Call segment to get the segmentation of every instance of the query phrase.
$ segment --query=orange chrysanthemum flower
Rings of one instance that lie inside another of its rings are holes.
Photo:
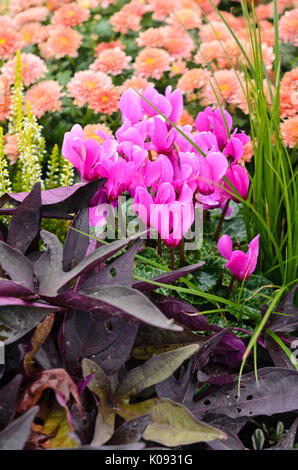
[[[149,47],[142,50],[138,55],[133,66],[136,71],[138,75],[144,76],[148,78],[151,77],[156,79],[160,79],[162,75],[165,71],[169,70],[170,66],[171,59],[168,53],[162,49]]]
[[[0,59],[8,59],[12,58],[17,51],[22,45],[22,40],[20,34],[12,29],[8,29],[4,27],[0,27]]]
[[[90,98],[96,89],[100,89],[99,90],[112,88],[112,81],[109,76],[102,72],[98,72],[90,70],[77,72],[67,85],[67,88],[70,94],[74,99],[74,103],[80,107],[89,102]]]
[[[39,79],[44,77],[48,70],[43,60],[34,54],[28,53],[21,53],[21,59],[22,81],[25,86],[29,86],[34,83]],[[6,78],[9,84],[13,84],[15,75],[16,63],[16,57],[6,62],[2,67],[2,73]]]
[[[75,26],[82,23],[88,19],[90,15],[90,13],[88,9],[73,2],[65,5],[56,10],[53,16],[51,21],[53,25],[61,25],[70,27]]]
[[[41,22],[45,21],[49,13],[48,9],[44,7],[34,7],[26,10],[14,16],[13,21],[16,27],[20,27],[26,23],[31,22]]]
[[[173,58],[180,59],[190,59],[191,53],[194,49],[194,45],[193,41],[189,35],[184,30],[175,28],[170,26],[167,26],[163,28],[164,35],[164,39],[162,43],[162,47],[166,49]]]
[[[129,88],[134,88],[138,90],[142,90],[144,91],[149,87],[151,87],[155,85],[151,82],[147,81],[145,78],[133,75],[132,77],[123,82],[123,84],[119,87],[120,91],[121,95],[122,94]]]
[[[298,8],[288,11],[282,16],[279,22],[279,27],[280,39],[285,42],[290,42],[297,46],[298,46]]]
[[[140,47],[159,47],[163,42],[165,38],[165,33],[163,28],[149,28],[144,31],[145,32],[140,32],[138,38],[136,38],[136,44]]]
[[[200,28],[202,21],[200,11],[194,11],[193,8],[183,8],[185,9],[180,9],[171,13],[166,21],[171,26],[189,30],[193,29]]]
[[[129,68],[129,62],[131,61],[131,57],[126,55],[120,48],[117,47],[112,49],[107,49],[101,52],[95,62],[89,67],[93,70],[100,71],[107,73],[109,73],[112,75],[118,75],[125,69]]]
[[[14,135],[8,135],[4,136],[4,151],[7,157],[11,164],[15,164],[17,160],[19,155],[18,148],[18,138],[17,134],[12,134]]]
[[[0,77],[0,122],[4,121],[9,117],[11,109],[11,99],[10,88],[7,81],[5,77],[1,76]]]
[[[62,96],[62,88],[59,83],[53,80],[47,80],[38,83],[30,88],[27,92],[25,96],[25,103],[30,102],[32,112],[37,118],[41,118],[47,111],[51,112],[62,111],[62,105],[60,100]]]
[[[119,104],[120,94],[119,90],[115,87],[116,88],[105,90],[101,90],[97,89],[91,96],[89,102],[90,108],[96,113],[101,113],[110,115],[119,110]]]
[[[178,81],[177,87],[184,93],[191,93],[195,90],[204,87],[208,79],[208,76],[206,71],[202,68],[195,68],[186,72]]]
[[[298,115],[295,116],[286,120],[282,123],[281,124],[280,129],[281,127],[281,133],[286,145],[291,148],[294,148],[297,143],[298,139]]]
[[[90,124],[84,127],[83,132],[85,141],[86,140],[92,138],[97,141],[100,145],[104,142],[104,139],[96,134],[95,133],[96,130],[99,130],[105,133],[105,134],[112,135],[112,133],[110,129],[104,124],[102,123],[98,123],[100,124]]]
[[[237,76],[233,70],[219,70],[214,72],[214,76],[207,82],[203,93],[204,101],[208,104],[212,104],[217,105],[217,100],[215,94],[216,93],[217,97],[221,104],[223,104],[225,100],[227,103],[231,103],[234,97],[235,90],[239,87],[239,82]]]
[[[82,35],[75,30],[69,27],[58,26],[52,27],[49,31],[49,36],[46,42],[42,45],[40,45],[41,52],[46,59],[54,58],[58,59],[63,57],[67,55],[71,57],[77,57],[77,51],[82,41]]]
[[[294,116],[297,112],[298,108],[298,66],[292,70],[288,72],[286,72],[281,81],[280,88],[280,109],[282,118]]]
[[[116,48],[120,48],[121,50],[125,50],[125,46],[120,40],[116,40],[114,41],[106,42],[102,42],[98,44],[95,48],[95,56],[98,57],[104,50],[108,50]]]

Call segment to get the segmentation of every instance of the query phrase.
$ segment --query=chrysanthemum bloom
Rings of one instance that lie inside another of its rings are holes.
[[[101,113],[110,115],[119,110],[119,106],[120,92],[115,86],[114,88],[106,90],[100,90],[98,89],[94,91],[89,100],[89,105],[92,110],[96,113]]]
[[[73,0],[47,0],[47,1],[46,5],[49,11],[53,12],[62,6],[67,3],[69,3]]]
[[[11,99],[10,88],[6,79],[4,76],[0,76],[0,122],[4,121],[9,117],[11,109]]]
[[[209,1],[210,0],[194,0],[204,12],[205,13],[207,14],[213,11],[213,7]],[[217,8],[218,4],[219,6],[220,0],[214,0],[213,3]]]
[[[75,104],[81,107],[88,102],[95,89],[108,89],[112,87],[112,81],[109,76],[102,72],[98,72],[90,70],[86,70],[77,72],[67,85],[67,88],[70,94],[74,99],[74,104]]]
[[[233,31],[237,31],[242,28],[246,27],[246,23],[245,19],[241,16],[236,17],[230,13],[225,11],[221,11],[221,14]],[[213,25],[214,22],[220,22],[222,21],[217,12],[213,10],[207,15],[207,21],[209,25],[210,21]]]
[[[110,5],[115,5],[117,0],[98,0],[98,2],[101,6],[102,8],[106,8]]]
[[[215,21],[211,23],[213,24],[205,24],[201,26],[199,34],[200,38],[202,42],[209,42],[215,40],[219,40],[223,41],[228,40],[232,38],[232,36],[229,30],[225,24],[223,22],[219,21]]]
[[[0,28],[13,28],[14,26],[13,22],[11,18],[7,16],[0,16]]]
[[[58,26],[54,27],[50,30],[49,38],[45,44],[45,49],[42,49],[42,54],[45,50],[46,54],[45,59],[54,58],[59,59],[67,55],[71,57],[77,57],[78,54],[77,51],[82,41],[82,35],[75,30],[69,27]]]
[[[27,87],[34,83],[39,79],[44,77],[48,70],[43,60],[34,54],[28,53],[21,53],[21,59],[22,83]],[[10,85],[14,82],[16,65],[16,57],[6,62],[2,67],[2,74],[6,77],[8,82]]]
[[[40,38],[40,34],[43,27],[42,26],[39,22],[31,22],[23,25],[19,32],[22,38],[23,47],[26,47],[31,44],[35,44],[39,42]]]
[[[114,75],[118,75],[125,69],[129,68],[129,62],[131,61],[131,57],[126,55],[120,48],[116,47],[116,48],[105,50],[101,52],[96,60],[90,67],[91,69],[96,71],[100,71]]]
[[[155,20],[160,21],[164,21],[165,19],[171,12],[176,10],[180,5],[180,1],[178,0],[168,0],[166,1],[162,0],[149,0],[150,8],[151,9],[153,13],[152,18]]]
[[[98,44],[95,48],[95,56],[98,57],[104,50],[108,50],[116,48],[120,48],[121,50],[125,50],[125,46],[120,40],[116,40],[114,41],[106,42],[102,42]]]
[[[279,25],[279,29],[280,39],[285,42],[290,42],[297,46],[298,46],[298,8],[294,9],[295,10],[286,11],[284,15],[280,18]]]
[[[200,28],[202,21],[201,15],[199,11],[195,11],[190,8],[184,8],[171,13],[167,19],[166,22],[171,26],[189,30]]]
[[[30,102],[32,112],[37,118],[41,118],[47,111],[51,112],[62,111],[62,105],[60,99],[62,96],[62,88],[59,83],[53,80],[47,80],[38,83],[30,88],[27,92],[25,96],[25,103]]]
[[[0,59],[8,59],[12,58],[17,51],[22,45],[22,40],[20,34],[12,29],[8,29],[3,27],[0,27]]]
[[[88,19],[90,15],[90,13],[88,9],[73,2],[65,5],[56,10],[52,18],[51,23],[55,25],[61,25],[70,27],[71,26],[75,26],[82,23]]]
[[[253,145],[253,141],[251,140],[244,145],[244,152],[242,156],[238,161],[237,163],[241,165],[241,166],[245,166],[245,163],[249,163],[251,161],[254,154]]]
[[[280,125],[281,131],[281,133],[286,145],[291,148],[294,148],[297,143],[298,139],[298,115],[295,116],[286,120]]]
[[[19,155],[18,148],[18,138],[17,134],[12,134],[14,135],[8,135],[4,136],[4,151],[7,157],[11,164],[15,164],[17,160]]]
[[[180,59],[190,59],[191,53],[195,47],[193,41],[188,33],[182,29],[178,29],[170,26],[163,27],[164,35],[164,39],[161,45],[166,49],[173,58]]]
[[[207,65],[215,60],[220,68],[229,68],[229,62],[225,54],[222,44],[218,40],[214,40],[209,42],[203,42],[201,45],[199,50],[194,57],[194,62],[198,64],[202,64]],[[227,41],[223,44],[225,45]]]
[[[141,28],[140,21],[141,23],[141,16],[140,16],[136,14],[129,14],[129,15],[121,10],[110,17],[109,21],[115,31],[124,34],[131,30],[134,31],[139,31]]]
[[[35,8],[30,8],[16,15],[13,19],[15,26],[19,28],[20,27],[26,23],[31,22],[41,22],[45,21],[49,13],[48,9],[44,7],[33,7]]]
[[[140,32],[138,38],[136,38],[136,44],[140,47],[159,47],[162,43],[164,41],[165,37],[164,29],[162,28],[152,28],[154,27],[146,29],[144,32]]]
[[[223,104],[225,100],[228,103],[232,102],[234,95],[235,91],[239,85],[238,78],[233,70],[219,70],[214,72],[214,77],[210,78],[212,85],[208,82],[207,82],[203,92],[204,103],[209,104],[217,104],[217,100],[215,94],[216,93],[218,99],[221,104]],[[215,91],[214,93],[213,88]]]
[[[95,133],[96,129],[101,131],[105,134],[112,135],[111,131],[106,125],[102,123],[97,123],[99,124],[90,124],[84,127],[83,132],[85,141],[91,138],[92,138],[97,141],[100,145],[105,141],[102,137]]]
[[[194,124],[194,119],[190,113],[185,109],[184,109],[180,118],[177,124],[181,126],[191,125],[192,127]]]
[[[179,79],[177,86],[183,93],[190,93],[197,89],[204,87],[208,79],[208,76],[206,71],[202,68],[196,68],[188,71]]]
[[[280,109],[282,118],[294,116],[297,112],[298,106],[298,66],[289,72],[286,72],[281,81],[280,88]]]
[[[274,46],[275,37],[274,28],[273,24],[268,21],[264,20],[262,21],[260,21],[260,26],[262,43],[267,43],[269,47],[270,46]]]
[[[137,56],[133,67],[139,75],[147,77],[151,77],[159,80],[165,71],[169,70],[170,66],[171,59],[169,53],[161,49],[157,48],[151,48],[149,47],[142,50]]]
[[[170,71],[169,75],[171,78],[176,76],[185,74],[188,70],[186,64],[183,60],[179,59],[172,63],[170,67]]]
[[[42,5],[45,2],[42,0],[10,0],[9,3],[9,12],[12,16],[19,12],[25,11],[31,7],[38,6]]]
[[[142,90],[144,91],[148,88],[154,86],[152,82],[150,82],[146,79],[143,77],[141,77],[134,75],[132,77],[123,82],[123,83],[119,88],[121,94],[122,94],[129,88],[134,88],[138,90]]]

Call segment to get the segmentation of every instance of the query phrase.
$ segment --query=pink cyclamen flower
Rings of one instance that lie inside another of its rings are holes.
[[[229,182],[224,181],[224,186],[228,191],[233,193],[233,195],[227,192],[225,192],[227,199],[232,199],[236,202],[240,202],[232,187],[227,183],[230,182],[233,187],[234,187],[241,197],[241,198],[246,200],[249,186],[249,177],[246,169],[239,165],[234,165],[229,169],[227,170],[225,175],[228,181]]]
[[[254,271],[256,267],[259,251],[259,239],[260,235],[257,235],[248,245],[248,249],[247,254],[240,250],[233,250],[232,242],[231,238],[227,235],[223,235],[219,240],[217,246],[219,251],[222,256],[228,260],[225,266],[230,270],[232,274],[236,279],[240,281],[244,280],[248,280],[250,276]]]

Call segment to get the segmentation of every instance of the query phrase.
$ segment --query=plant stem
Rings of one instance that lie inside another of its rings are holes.
[[[161,258],[162,256],[162,242],[160,234],[158,234],[157,246],[158,250],[158,254]]]
[[[180,267],[182,267],[185,265],[185,261],[184,244],[184,239],[182,239],[180,243]]]
[[[170,248],[171,256],[171,270],[175,270],[175,250],[174,248]]]
[[[214,236],[214,239],[217,243],[219,236],[222,226],[223,222],[229,206],[230,200],[231,199],[227,199],[227,200],[223,209],[222,212],[217,228],[216,232]]]
[[[225,298],[228,299],[229,299],[231,293],[235,282],[236,278],[233,276],[228,287],[227,292]]]

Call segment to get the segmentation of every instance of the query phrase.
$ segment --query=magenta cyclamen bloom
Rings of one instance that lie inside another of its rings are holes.
[[[232,185],[242,198],[242,199],[246,199],[247,197],[249,185],[249,177],[246,169],[238,165],[234,165],[229,169],[227,170],[225,175],[227,179],[231,184],[231,187],[226,180],[224,182],[224,186],[228,191],[233,193],[233,195],[225,191],[224,196],[228,199],[232,199],[236,202],[240,202],[237,196],[232,187]]]
[[[250,276],[254,271],[256,267],[259,251],[259,234],[248,244],[248,249],[247,254],[240,250],[233,250],[232,242],[231,238],[227,235],[223,235],[219,240],[217,245],[218,249],[221,255],[228,260],[225,266],[229,269],[234,277],[240,281],[249,279]]]

